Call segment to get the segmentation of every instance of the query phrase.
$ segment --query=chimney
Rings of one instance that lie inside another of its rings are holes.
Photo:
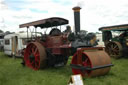
[[[74,11],[74,18],[75,30],[76,36],[80,31],[80,9],[82,9],[78,6],[75,7],[71,9],[75,10]]]

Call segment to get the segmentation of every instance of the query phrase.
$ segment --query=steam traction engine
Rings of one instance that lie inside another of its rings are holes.
[[[68,60],[68,57],[73,55],[71,63],[72,71],[75,74],[82,74],[82,76],[94,76],[103,75],[109,72],[111,64],[110,57],[104,52],[102,47],[93,47],[97,45],[96,37],[94,33],[88,33],[87,35],[86,31],[80,31],[80,7],[74,7],[73,10],[74,10],[75,24],[75,33],[71,32],[71,29],[68,25],[67,28],[65,31],[61,32],[61,25],[65,25],[68,24],[68,20],[64,19],[65,18],[54,17],[41,20],[28,23],[20,25],[20,28],[32,26],[37,27],[46,28],[50,27],[53,29],[48,33],[50,34],[42,34],[42,36],[34,41],[31,41],[27,46],[24,53],[24,61],[25,65],[35,70],[36,70],[50,66],[62,66],[66,64]],[[60,26],[60,29],[57,28]]]
[[[100,31],[102,31],[103,37],[102,36],[105,46],[105,50],[109,55],[109,56],[117,59],[123,57],[128,57],[128,24],[124,24],[120,25],[108,26],[99,28]],[[114,35],[115,34],[117,35]]]

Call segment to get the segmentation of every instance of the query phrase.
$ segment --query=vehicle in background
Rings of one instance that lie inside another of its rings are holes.
[[[103,37],[102,36],[105,46],[105,51],[112,57],[116,58],[127,57],[128,55],[128,24],[124,24],[120,25],[108,26],[99,28],[100,31],[102,31]]]
[[[6,33],[1,32],[3,33],[0,33],[0,51],[3,51],[4,49],[3,50],[4,46],[3,42],[5,34]]]
[[[28,33],[28,34],[25,32],[18,32],[20,33],[9,34],[4,36],[4,53],[7,55],[17,57],[22,57],[23,55],[23,51],[29,41],[29,39],[30,41],[32,37],[35,37],[35,34],[33,33]],[[41,36],[41,34],[36,35],[39,36]],[[29,38],[26,37],[29,36]]]
[[[0,51],[3,51],[4,49],[4,44],[3,43],[4,39],[0,39]]]

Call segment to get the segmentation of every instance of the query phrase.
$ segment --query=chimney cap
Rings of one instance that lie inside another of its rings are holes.
[[[75,10],[73,11],[80,11],[81,8],[78,6],[75,7],[71,9]]]

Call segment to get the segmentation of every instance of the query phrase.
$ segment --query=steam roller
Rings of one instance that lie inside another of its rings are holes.
[[[61,26],[61,25],[65,25],[68,24],[68,20],[63,18],[58,17],[54,17],[36,21],[20,25],[20,28],[32,26],[34,26],[36,31],[37,26],[43,29],[46,28],[50,27],[53,29],[48,33],[50,34],[42,34],[41,36],[37,37],[37,35],[35,39],[29,38],[32,39],[29,43],[28,43],[24,52],[24,55],[23,64],[28,67],[32,69],[37,70],[42,69],[48,67],[58,67],[66,65],[66,64],[68,60],[69,56],[73,56],[71,61],[71,65],[72,71],[74,74],[80,74],[85,77],[91,77],[103,75],[107,74],[110,70],[111,66],[113,66],[113,64],[111,62],[110,58],[106,52],[105,52],[103,47],[97,47],[97,41],[95,33],[87,33],[86,31],[82,30],[80,30],[80,7],[75,7],[73,8],[74,12],[75,28],[75,32],[72,32],[70,26],[66,26],[66,30],[62,32],[61,30],[62,29]],[[54,27],[58,27],[60,26],[61,29],[54,28]]]
[[[87,34],[85,33],[81,33],[80,29],[77,28],[80,28],[80,23],[78,23],[78,21],[80,22],[80,9],[82,8],[78,7],[74,7],[73,10],[74,10],[74,14],[75,26],[77,31],[76,32],[77,35],[79,31],[79,36],[81,36],[82,41],[83,40],[85,39],[86,40],[82,42],[88,41],[87,42],[87,43],[83,45],[80,43],[76,43],[72,45],[73,47],[77,46],[77,50],[75,54],[74,54],[71,62],[72,72],[75,74],[80,74],[85,77],[92,77],[99,76],[107,74],[110,70],[111,66],[113,66],[113,64],[111,62],[110,56],[105,52],[103,47],[96,47],[97,44],[96,35],[92,33],[88,33],[86,36],[83,34]],[[77,38],[76,40],[78,41]],[[83,37],[84,35],[85,37]],[[81,37],[77,37],[79,38]],[[72,43],[74,43],[73,41]],[[83,46],[85,47],[82,47]]]

